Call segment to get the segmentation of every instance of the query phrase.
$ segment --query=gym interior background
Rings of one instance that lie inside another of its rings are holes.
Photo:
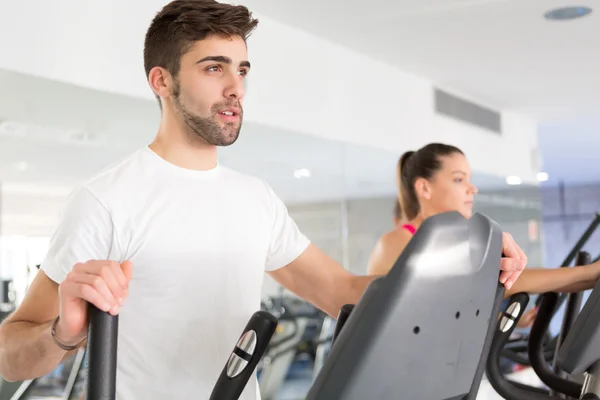
[[[378,236],[393,228],[396,162],[402,152],[436,140],[462,147],[469,158],[479,191],[474,208],[496,220],[526,250],[530,266],[557,267],[600,208],[600,169],[595,152],[599,147],[600,65],[600,15],[594,13],[570,20],[551,20],[547,16],[550,9],[575,5],[573,1],[402,1],[361,9],[363,2],[276,1],[245,0],[262,21],[249,43],[254,70],[248,86],[246,121],[238,143],[221,151],[220,163],[265,179],[286,203],[290,213],[310,239],[353,273],[363,273]],[[30,19],[46,35],[33,37],[17,17],[32,6],[14,2],[2,6],[0,17],[0,89],[0,278],[13,286],[4,288],[3,302],[18,305],[42,260],[59,213],[70,191],[81,181],[152,139],[160,112],[144,80],[141,63],[142,35],[150,17],[165,1],[96,2],[77,0],[94,11],[86,12],[69,0],[62,11],[39,0]],[[315,361],[299,351],[271,399],[300,399],[312,376]],[[272,300],[291,296],[265,277],[264,296]],[[586,246],[594,258],[600,253],[600,235],[594,234]],[[551,328],[557,333],[561,318],[556,318]],[[270,48],[282,49],[275,58]],[[109,16],[111,8],[121,16]]]

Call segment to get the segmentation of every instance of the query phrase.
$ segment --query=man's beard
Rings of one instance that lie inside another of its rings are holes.
[[[193,135],[200,138],[208,144],[216,146],[228,146],[233,144],[238,139],[243,119],[243,110],[240,103],[237,100],[233,102],[226,102],[214,104],[211,108],[211,116],[204,118],[196,115],[189,111],[183,103],[181,99],[181,92],[179,83],[178,81],[173,89],[172,96],[176,111],[183,119],[184,122],[190,130]],[[240,109],[239,118],[239,123],[227,123],[222,127],[217,120],[219,111],[228,107],[234,107]]]

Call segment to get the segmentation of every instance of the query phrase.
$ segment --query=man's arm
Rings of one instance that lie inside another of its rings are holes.
[[[16,381],[34,378],[46,375],[56,368],[63,360],[71,356],[76,350],[67,352],[56,345],[51,335],[51,325],[53,320],[58,314],[59,303],[58,298],[58,284],[49,279],[43,271],[39,271],[19,308],[0,324],[0,349],[0,374],[8,381]]]
[[[284,287],[312,304],[332,317],[337,318],[340,308],[346,304],[356,304],[368,286],[378,276],[359,276],[353,275],[315,246],[311,244],[303,253],[288,265],[277,270],[268,272],[271,277]]]
[[[71,355],[57,345],[51,335],[51,323],[59,314],[59,286],[77,263],[95,259],[120,259],[119,249],[110,215],[104,206],[86,189],[80,188],[70,196],[64,209],[57,228],[50,242],[49,249],[41,267],[18,309],[0,325],[0,374],[8,380],[23,380],[36,378],[51,372],[62,360]]]

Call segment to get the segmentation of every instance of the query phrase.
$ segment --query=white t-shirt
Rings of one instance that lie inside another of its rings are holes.
[[[93,259],[121,261],[130,260],[133,264],[133,275],[128,296],[119,317],[117,400],[208,399],[216,381],[251,315],[259,309],[264,272],[276,270],[297,258],[310,243],[289,216],[286,207],[265,182],[219,166],[209,171],[186,170],[167,162],[146,147],[103,171],[73,192],[68,201],[41,268],[53,281],[62,282],[75,264]],[[256,377],[252,377],[240,400],[258,400]]]

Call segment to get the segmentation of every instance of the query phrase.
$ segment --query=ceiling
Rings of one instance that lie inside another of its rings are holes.
[[[265,15],[309,32],[319,37],[397,66],[403,70],[431,79],[437,85],[476,100],[488,106],[522,112],[541,121],[547,121],[593,114],[600,108],[600,18],[600,3],[596,0],[374,0],[369,4],[359,0],[276,0],[244,0],[243,3]],[[543,16],[546,11],[557,7],[582,5],[599,6],[596,12],[577,20],[557,22],[544,20]]]

